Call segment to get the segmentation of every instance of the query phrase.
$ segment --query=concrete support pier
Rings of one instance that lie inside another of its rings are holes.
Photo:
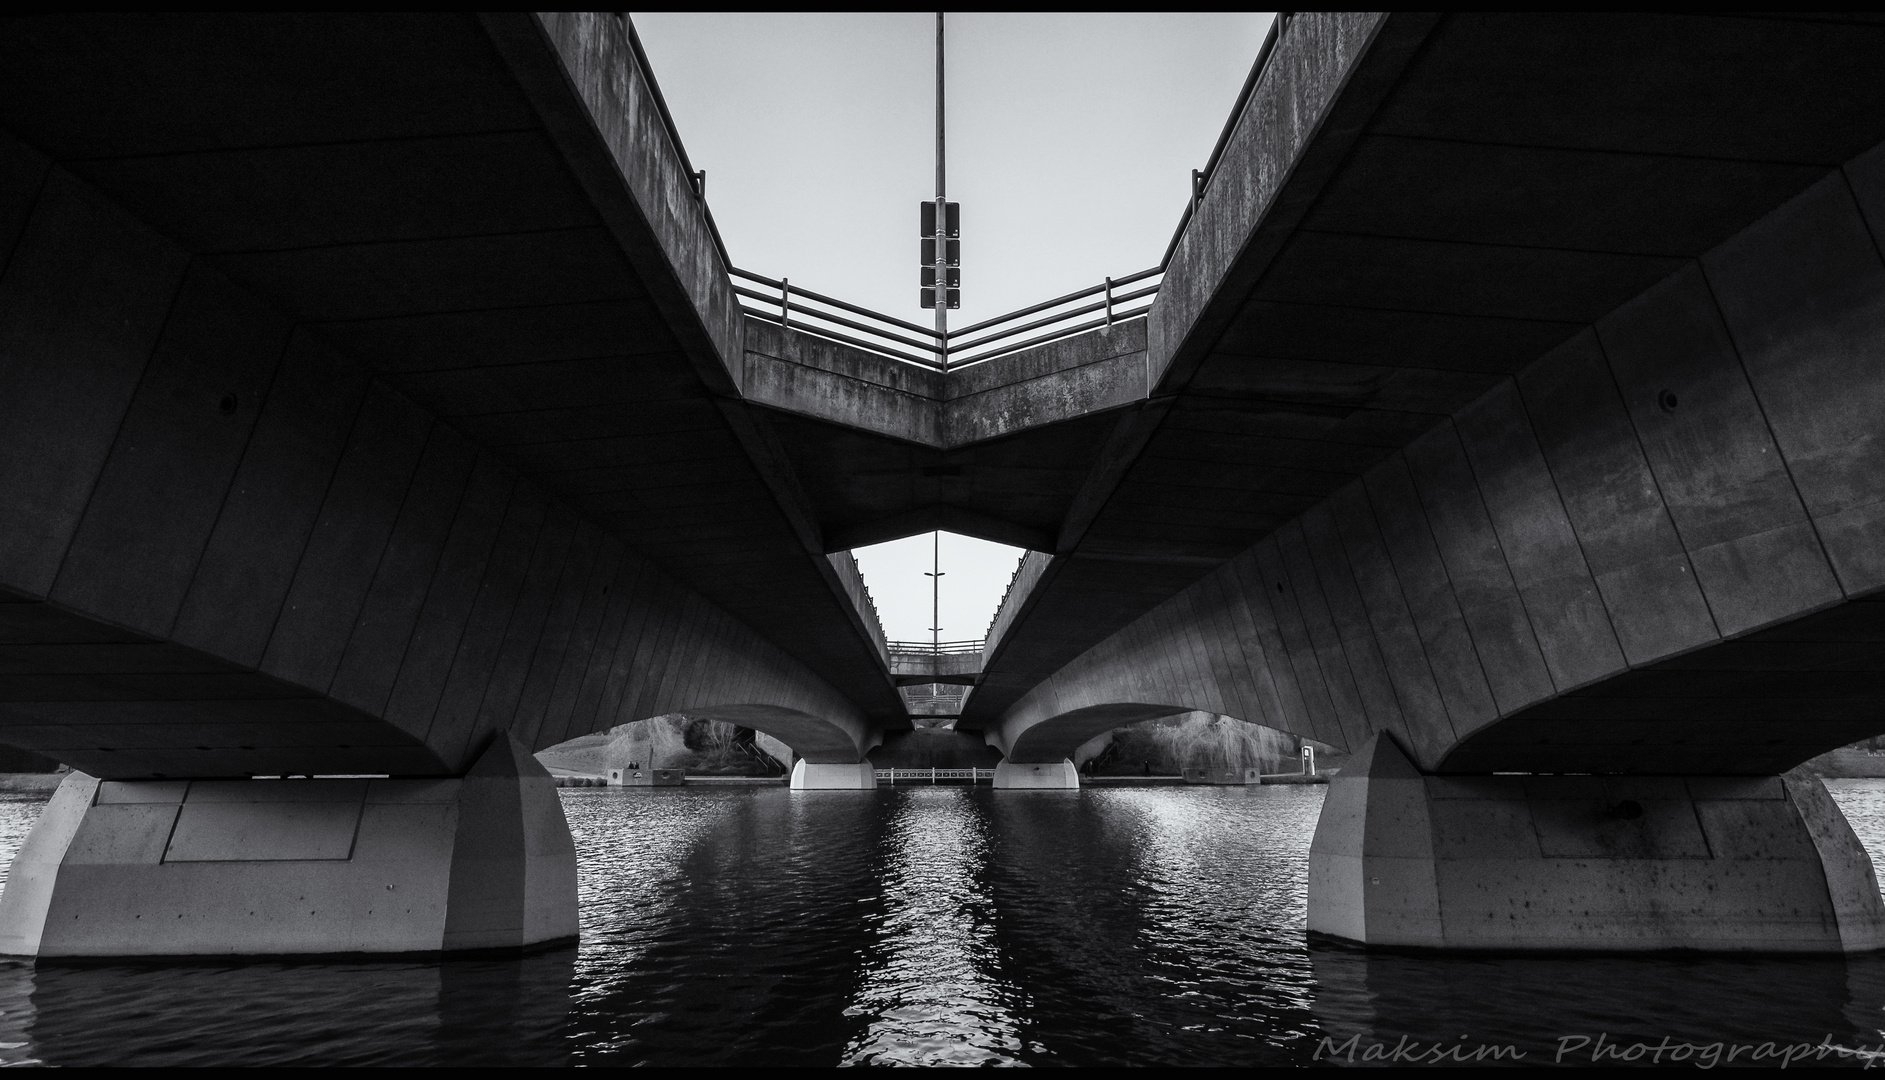
[[[1376,734],[1331,782],[1310,853],[1308,929],[1370,945],[1473,949],[1649,951],[1664,950],[1837,953],[1885,947],[1885,911],[1870,858],[1819,780],[1800,773],[1769,777],[1423,776],[1390,737]]]
[[[856,763],[816,763],[800,760],[794,766],[790,776],[789,788],[803,790],[875,790],[877,784],[874,766],[868,761]]]
[[[575,850],[552,778],[519,743],[501,735],[463,778],[105,781],[73,772],[55,794],[14,861],[0,907],[0,953],[33,957],[88,957],[423,953],[524,948],[575,939],[577,930]]]
[[[997,765],[992,785],[996,789],[1024,790],[1032,789],[1062,790],[1079,788],[1078,772],[1072,761],[1064,759],[1057,763],[1019,763],[1003,760]]]

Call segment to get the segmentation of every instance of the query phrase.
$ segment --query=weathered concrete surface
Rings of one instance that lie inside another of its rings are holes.
[[[973,685],[981,667],[981,656],[979,652],[967,653],[890,652],[890,670],[893,678],[899,686],[930,684]]]
[[[104,782],[81,773],[70,773],[16,856],[0,904],[0,952],[37,957],[432,953],[529,947],[574,939],[577,933],[575,850],[551,776],[514,740],[499,737],[462,780],[358,779]]]
[[[884,744],[871,753],[873,767],[911,769],[939,768],[944,769],[995,768],[1002,758],[996,751],[986,745],[979,733],[963,732],[950,729],[918,729],[889,735]]]
[[[997,790],[1069,790],[1079,788],[1079,774],[1072,760],[1063,759],[1059,762],[1027,764],[1004,760],[996,766],[992,787]]]
[[[854,764],[824,764],[800,760],[793,765],[789,783],[790,788],[797,790],[873,790],[877,787],[874,767],[868,760]]]
[[[1435,777],[1422,775],[1386,734],[1373,737],[1331,782],[1310,854],[1309,930],[1371,945],[1479,949],[1631,951],[1681,949],[1764,952],[1856,952],[1885,947],[1885,913],[1871,859],[1818,779],[1798,772],[1781,777]]]
[[[855,547],[939,529],[1034,549],[1052,548],[1059,523],[1116,411],[1144,400],[1145,319],[1138,318],[943,375],[750,316],[746,326],[745,400],[775,411],[769,420],[816,515],[827,549]]]
[[[1876,417],[1885,414],[1885,271],[1867,202],[1885,150],[1870,151],[1602,318],[1313,507],[1042,682],[1007,712],[1002,739],[1018,748],[1029,725],[1119,702],[1189,706],[1249,719],[1344,748],[1393,731],[1427,771],[1773,773],[1875,732],[1885,541],[1878,526],[1885,489]]]

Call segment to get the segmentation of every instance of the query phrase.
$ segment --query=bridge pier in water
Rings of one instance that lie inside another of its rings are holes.
[[[1852,952],[1885,947],[1885,912],[1871,859],[1818,779],[1800,772],[1777,776],[1442,776],[1422,774],[1388,735],[1376,735],[1330,784],[1310,853],[1308,930],[1368,945],[1466,950]]]
[[[875,770],[869,761],[854,763],[814,763],[801,759],[793,766],[789,783],[790,788],[796,790],[876,790]]]
[[[515,739],[499,736],[464,777],[439,779],[171,780],[109,781],[74,772],[63,783],[15,858],[0,906],[0,953],[31,957],[85,957],[432,953],[523,949],[576,939],[577,923],[575,847],[551,777]]]
[[[1080,787],[1077,770],[1071,760],[1042,763],[1014,762],[1004,758],[996,768],[993,785],[996,790],[1076,789]]]

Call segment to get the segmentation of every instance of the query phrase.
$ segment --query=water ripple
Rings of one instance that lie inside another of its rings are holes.
[[[45,965],[0,962],[0,1063],[74,1065],[646,1064],[661,1065],[1008,1064],[1302,1065],[1347,1039],[1360,1046],[1463,1041],[1524,1047],[1527,1065],[1549,1059],[1556,1039],[1601,1033],[1617,1039],[1885,1041],[1885,957],[1457,957],[1376,953],[1305,942],[1306,855],[1323,793],[1311,788],[1157,788],[1005,793],[944,787],[858,793],[702,787],[648,791],[569,789],[562,793],[580,856],[581,948],[510,961]],[[1885,781],[1830,785],[1875,859],[1885,865]],[[40,810],[39,799],[0,799],[0,864],[9,858]]]

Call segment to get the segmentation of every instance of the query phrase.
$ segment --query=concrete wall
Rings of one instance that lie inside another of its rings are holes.
[[[859,709],[798,663],[591,525],[357,364],[347,353],[125,214],[28,148],[0,141],[0,562],[0,739],[106,777],[312,772],[456,773],[489,732],[507,730],[534,749],[643,716],[685,710],[775,732],[813,759],[856,760],[869,743]]]
[[[991,360],[945,375],[749,315],[745,325],[745,370],[742,392],[747,400],[787,412],[938,449],[960,448],[1143,401],[1146,393],[1143,377],[1147,322],[1141,317]]]
[[[1885,450],[1877,420],[1885,411],[1885,264],[1885,147],[1866,154],[1595,323],[1287,525],[1066,666],[1014,705],[992,738],[1033,760],[1056,760],[1111,716],[1197,708],[1248,719],[1347,749],[1384,730],[1403,738],[1423,769],[1770,773],[1883,728],[1871,691],[1878,588],[1885,583]],[[1030,740],[1029,729],[1051,722],[1064,734]]]

